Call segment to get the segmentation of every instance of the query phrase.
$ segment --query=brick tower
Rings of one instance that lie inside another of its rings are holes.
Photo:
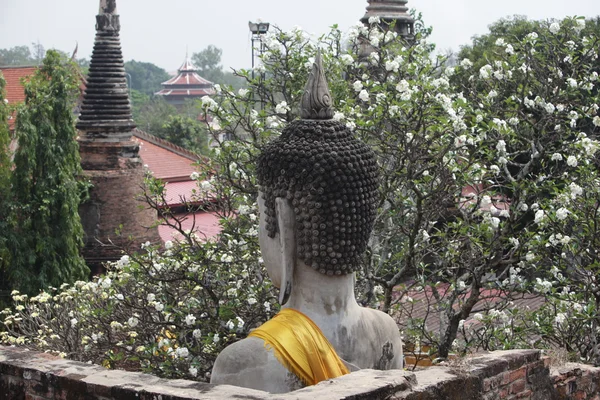
[[[121,257],[121,248],[130,245],[130,235],[135,246],[147,241],[159,242],[158,228],[151,228],[157,221],[157,214],[138,200],[144,177],[144,169],[139,156],[139,146],[132,139],[132,132],[135,127],[132,117],[124,66],[119,37],[120,23],[116,8],[116,0],[100,0],[100,9],[96,19],[96,35],[86,88],[77,125],[82,166],[85,174],[93,184],[89,200],[79,208],[86,236],[83,254],[92,271],[100,271],[102,262],[115,260]],[[121,231],[121,235],[116,234],[117,229]]]

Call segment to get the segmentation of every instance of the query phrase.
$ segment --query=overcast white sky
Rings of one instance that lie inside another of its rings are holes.
[[[251,60],[251,49],[248,21],[261,19],[275,24],[284,29],[289,29],[297,25],[317,36],[328,31],[328,27],[336,23],[345,31],[364,15],[367,0],[307,0],[299,1],[277,0],[221,0],[217,1],[199,0],[117,0],[122,27],[121,40],[125,59],[151,62],[169,71],[175,71],[184,59],[187,45],[191,53],[199,51],[211,44],[223,49],[223,66],[249,67]],[[592,17],[600,14],[600,0],[409,0],[408,6],[422,12],[426,23],[434,28],[432,39],[441,50],[452,49],[457,51],[460,45],[468,43],[472,35],[486,33],[488,25],[502,17],[518,14],[534,19],[559,18],[575,15]],[[99,0],[0,0],[0,48],[6,48],[38,41],[47,48],[56,48],[70,52],[79,43],[78,57],[90,57],[95,33],[95,16],[98,10]]]

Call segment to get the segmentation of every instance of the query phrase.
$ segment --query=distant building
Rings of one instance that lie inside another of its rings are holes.
[[[178,71],[178,75],[167,81],[162,83],[163,89],[154,94],[163,97],[167,103],[179,108],[183,106],[188,99],[192,100],[201,98],[205,96],[211,96],[215,94],[214,84],[198,75],[192,63],[186,55],[186,59]]]

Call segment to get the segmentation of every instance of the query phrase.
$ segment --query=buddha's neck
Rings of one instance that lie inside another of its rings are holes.
[[[338,276],[328,276],[318,272],[307,266],[303,262],[299,262],[294,271],[294,278],[290,295],[285,307],[293,308],[304,313],[308,316],[313,319],[317,316],[323,316],[327,317],[338,316],[344,316],[359,307],[356,301],[354,291],[354,274],[350,274]]]

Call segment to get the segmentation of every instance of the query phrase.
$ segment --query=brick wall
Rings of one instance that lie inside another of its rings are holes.
[[[0,400],[26,399],[30,400],[71,399],[125,400],[129,399],[152,400],[224,399],[283,400],[335,400],[339,399],[366,400],[425,400],[444,399],[457,400],[494,399],[577,400],[588,399],[599,400],[600,369],[578,364],[567,364],[550,372],[548,359],[541,358],[539,351],[527,350],[494,352],[460,361],[448,366],[432,367],[419,372],[362,370],[334,380],[328,381],[287,394],[273,395],[260,391],[224,385],[215,385],[183,380],[168,380],[141,373],[107,370],[101,367],[57,358],[46,354],[0,346]]]
[[[79,211],[85,233],[85,246],[83,250],[84,258],[93,271],[97,270],[102,262],[120,259],[122,254],[120,249],[132,245],[138,250],[140,244],[149,241],[156,244],[160,240],[157,228],[150,228],[157,222],[157,214],[139,199],[144,179],[144,169],[139,158],[129,156],[137,154],[138,146],[135,142],[80,142],[80,154],[85,175],[89,178],[94,186],[90,192],[90,199],[80,206]],[[120,236],[114,233],[122,227]],[[129,237],[135,240],[131,243]]]

